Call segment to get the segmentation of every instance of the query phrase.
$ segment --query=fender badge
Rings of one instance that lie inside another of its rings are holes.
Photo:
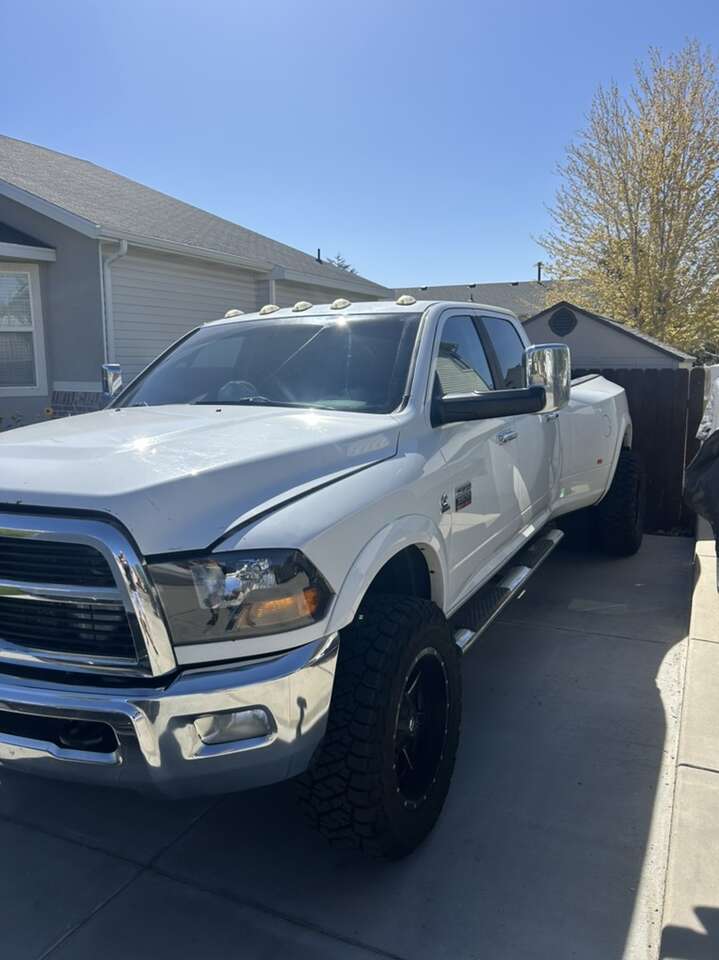
[[[471,504],[472,498],[471,481],[455,488],[455,509],[458,511],[465,508]]]
[[[444,513],[449,512],[451,508],[449,498],[447,493],[442,493],[440,502],[441,508],[441,512]]]

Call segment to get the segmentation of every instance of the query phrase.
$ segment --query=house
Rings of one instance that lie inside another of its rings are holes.
[[[14,419],[25,422],[39,418],[48,407],[62,413],[96,409],[101,403],[101,363],[114,361],[122,364],[126,380],[133,377],[164,348],[197,324],[223,316],[229,308],[252,312],[270,301],[286,307],[300,300],[327,302],[341,296],[353,300],[385,299],[393,292],[377,284],[89,162],[8,137],[0,136],[0,405],[1,429]]]
[[[570,347],[573,370],[630,368],[641,369],[675,369],[692,367],[693,357],[640,331],[566,301],[562,300],[524,320],[524,326],[531,343],[563,342]]]

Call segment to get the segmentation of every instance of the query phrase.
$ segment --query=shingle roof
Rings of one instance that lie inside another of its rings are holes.
[[[636,340],[642,341],[664,353],[686,361],[693,361],[695,357],[684,352],[653,337],[639,330],[565,300],[561,300],[549,307],[543,309],[525,321],[525,325],[545,314],[552,311],[561,306],[566,307],[573,311],[581,313],[603,324],[607,325]]]
[[[258,261],[266,261],[286,269],[316,276],[325,281],[336,280],[339,288],[349,280],[359,281],[383,293],[386,288],[327,263],[320,263],[312,256],[129,179],[93,163],[23,141],[0,135],[0,179],[99,226],[107,236],[127,234],[139,238],[185,244],[189,253],[194,249]]]
[[[518,282],[462,284],[436,286],[399,288],[396,293],[408,293],[419,299],[432,299],[476,302],[511,309],[522,321],[541,310],[546,305],[548,293],[552,288],[552,282],[520,281]]]

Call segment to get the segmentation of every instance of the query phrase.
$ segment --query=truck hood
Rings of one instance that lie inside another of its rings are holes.
[[[108,410],[16,429],[0,434],[0,504],[97,511],[113,515],[125,525],[145,554],[203,549],[223,536],[228,530],[256,514],[364,466],[396,455],[399,429],[394,416],[288,408],[169,405]]]

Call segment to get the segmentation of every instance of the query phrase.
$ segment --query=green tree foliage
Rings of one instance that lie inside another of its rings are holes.
[[[342,269],[351,274],[357,274],[356,269],[338,252],[335,257],[327,258],[327,262]]]

